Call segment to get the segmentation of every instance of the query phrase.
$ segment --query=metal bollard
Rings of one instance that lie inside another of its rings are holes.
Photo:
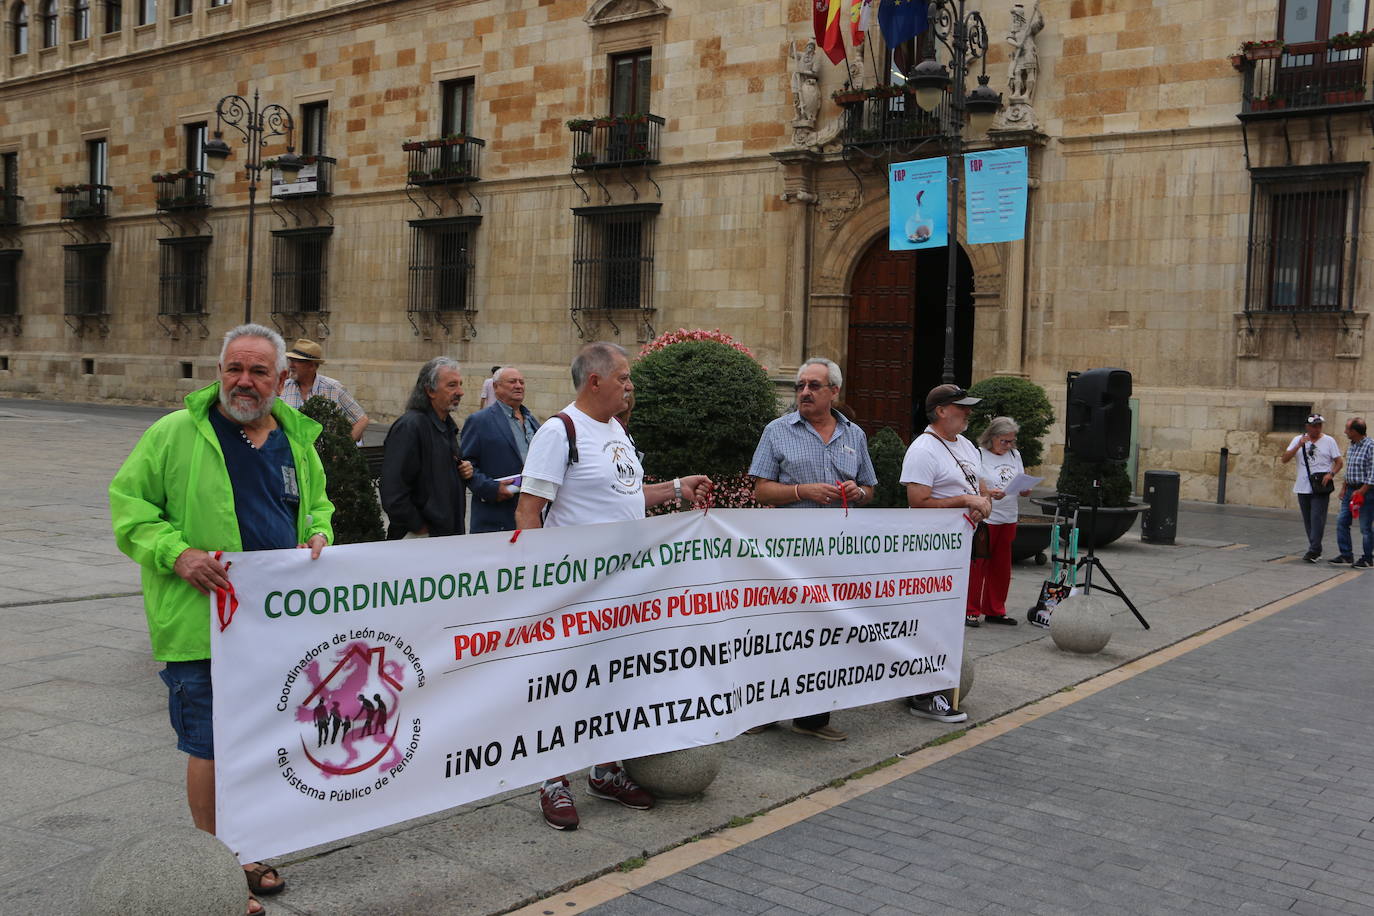
[[[1147,506],[1143,514],[1141,540],[1150,543],[1173,544],[1175,540],[1180,486],[1180,474],[1172,471],[1146,471],[1144,477],[1145,498]]]
[[[1218,478],[1217,504],[1224,505],[1226,501],[1226,488],[1229,459],[1229,448],[1223,446],[1220,450]]]

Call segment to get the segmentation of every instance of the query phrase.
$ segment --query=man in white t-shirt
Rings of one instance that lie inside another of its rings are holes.
[[[1310,475],[1320,475],[1324,487],[1329,487],[1332,480],[1345,464],[1339,446],[1334,438],[1323,433],[1324,417],[1315,413],[1307,418],[1304,433],[1293,438],[1281,459],[1284,464],[1297,459],[1297,471],[1293,491],[1297,496],[1308,540],[1308,549],[1303,558],[1304,562],[1313,563],[1321,556],[1323,536],[1331,491],[1314,494]]]
[[[548,419],[531,440],[522,475],[522,490],[516,510],[517,529],[593,524],[644,518],[645,508],[681,498],[698,504],[710,493],[711,480],[700,474],[655,484],[644,484],[642,469],[633,442],[615,415],[623,411],[634,389],[625,350],[614,343],[597,342],[582,347],[570,367],[578,398],[561,412],[571,420],[575,433],[576,456],[569,447],[567,428],[560,416]],[[608,763],[594,766],[588,780],[590,794],[640,810],[653,807],[654,797],[631,781],[619,765]],[[541,811],[547,824],[557,830],[577,829],[579,820],[566,775],[544,782],[540,792]]]
[[[991,501],[978,476],[981,460],[978,448],[961,434],[967,428],[971,407],[982,400],[969,396],[967,391],[947,383],[932,389],[926,400],[926,410],[930,425],[913,440],[906,453],[899,480],[907,487],[908,503],[911,508],[963,508],[974,523],[984,520],[991,512]],[[960,722],[967,719],[967,714],[953,708],[944,692],[909,697],[908,710],[912,715],[944,722]]]

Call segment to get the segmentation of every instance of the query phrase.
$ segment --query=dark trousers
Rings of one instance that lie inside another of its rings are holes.
[[[825,712],[819,714],[795,718],[793,723],[801,727],[811,729],[816,729],[828,724],[830,720],[830,712]]]
[[[1330,494],[1299,494],[1297,496],[1308,540],[1308,551],[1319,556],[1322,551],[1322,541],[1327,515]]]

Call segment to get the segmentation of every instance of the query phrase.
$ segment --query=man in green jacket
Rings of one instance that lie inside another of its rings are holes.
[[[185,397],[186,408],[160,419],[147,430],[110,483],[111,514],[117,547],[142,567],[142,585],[153,655],[167,666],[160,674],[169,691],[169,712],[180,750],[188,754],[187,798],[196,827],[215,833],[214,760],[210,671],[210,593],[230,586],[225,567],[214,557],[214,552],[306,547],[314,560],[332,537],[333,506],[326,497],[323,467],[313,445],[322,427],[275,397],[288,372],[284,341],[274,330],[248,323],[227,333],[219,360],[220,381]],[[252,894],[274,894],[286,884],[269,865],[244,865]],[[261,912],[261,905],[250,896],[249,914]]]

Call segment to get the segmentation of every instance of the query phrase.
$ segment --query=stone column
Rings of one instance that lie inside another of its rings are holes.
[[[812,211],[818,200],[814,187],[814,169],[818,160],[817,154],[809,150],[795,149],[771,154],[784,167],[784,189],[779,199],[790,205],[787,209],[787,256],[783,302],[781,313],[783,337],[779,345],[780,364],[776,367],[779,374],[787,374],[807,358],[809,310],[812,251]]]

